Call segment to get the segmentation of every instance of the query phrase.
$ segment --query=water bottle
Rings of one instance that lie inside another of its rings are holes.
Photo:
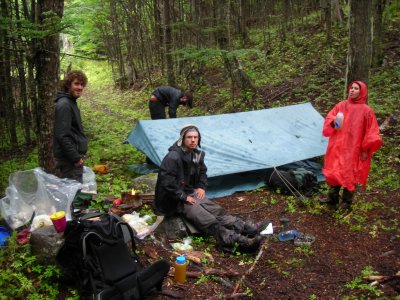
[[[176,283],[182,283],[182,284],[186,282],[186,266],[187,266],[185,254],[180,256],[176,257],[175,264],[174,263],[175,271],[174,278]]]
[[[341,129],[343,125],[344,117],[343,113],[341,112],[339,112],[336,116],[335,120],[335,124],[336,128]]]
[[[295,239],[298,234],[297,230],[291,229],[290,231],[288,228],[288,224],[290,221],[288,218],[284,217],[283,216],[280,220],[281,226],[281,230],[278,236],[279,241],[290,241]]]

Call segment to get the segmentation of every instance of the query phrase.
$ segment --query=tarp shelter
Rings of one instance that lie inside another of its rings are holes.
[[[179,137],[179,133],[182,127],[187,124],[194,124],[199,128],[201,135],[201,147],[206,152],[205,161],[207,166],[210,186],[207,193],[209,197],[228,195],[236,191],[250,190],[264,185],[262,180],[247,182],[243,174],[250,172],[258,178],[261,173],[256,171],[284,165],[320,156],[326,153],[327,139],[322,136],[323,117],[316,111],[310,103],[253,111],[216,115],[159,120],[140,120],[126,139],[134,146],[152,160],[156,165],[160,166],[162,160],[167,153],[169,148]]]

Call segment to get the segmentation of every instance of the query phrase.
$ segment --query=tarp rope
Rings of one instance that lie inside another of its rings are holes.
[[[307,199],[304,195],[300,194],[302,193],[294,187],[281,173],[275,166],[274,169],[274,170],[270,177],[271,180],[272,176],[275,172],[285,185],[292,194],[297,198],[303,201]]]

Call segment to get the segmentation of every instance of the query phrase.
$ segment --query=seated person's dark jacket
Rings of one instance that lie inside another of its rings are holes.
[[[161,164],[156,186],[154,208],[155,213],[167,216],[171,216],[180,212],[187,196],[193,193],[195,188],[201,188],[205,190],[207,185],[207,168],[204,162],[205,153],[203,151],[196,149],[192,152],[184,152],[182,148],[175,144],[169,148],[169,152],[163,160]]]

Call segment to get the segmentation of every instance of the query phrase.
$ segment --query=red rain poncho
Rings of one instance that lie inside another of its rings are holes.
[[[370,167],[371,160],[373,153],[379,149],[382,143],[382,140],[379,133],[379,127],[374,112],[366,103],[368,93],[366,85],[360,81],[355,81],[360,87],[360,91],[359,95],[355,100],[349,97],[345,100],[340,102],[330,111],[325,119],[323,130],[323,135],[329,138],[328,148],[324,160],[324,166],[323,170],[327,183],[332,186],[342,186],[346,188],[350,191],[354,191],[356,183],[360,183],[365,187]],[[342,129],[338,130],[334,129],[331,125],[339,111],[344,114],[344,120]],[[361,152],[368,152],[368,157],[365,161],[361,160]]]

